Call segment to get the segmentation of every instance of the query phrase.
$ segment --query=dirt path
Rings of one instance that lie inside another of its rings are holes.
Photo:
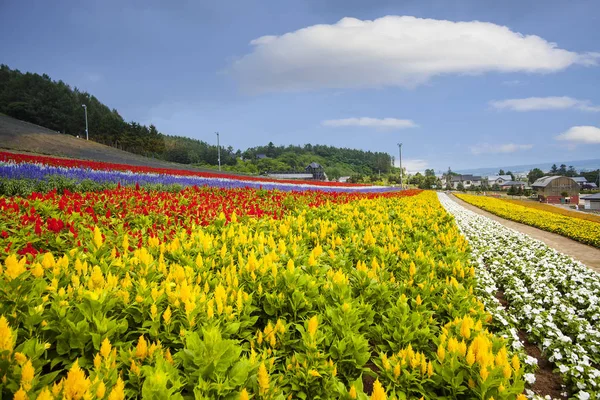
[[[519,223],[502,218],[467,203],[452,195],[448,197],[465,208],[469,210],[494,220],[505,226],[526,234],[540,241],[562,253],[568,255],[577,260],[583,263],[591,269],[600,273],[600,249],[595,248],[578,242],[562,236]]]

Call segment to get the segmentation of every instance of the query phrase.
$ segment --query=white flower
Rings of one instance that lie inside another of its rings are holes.
[[[524,378],[527,383],[531,384],[535,383],[536,379],[535,374],[531,373],[526,373],[528,374],[524,374]]]
[[[581,400],[586,400],[590,399],[590,394],[584,391],[580,391],[577,396]]]

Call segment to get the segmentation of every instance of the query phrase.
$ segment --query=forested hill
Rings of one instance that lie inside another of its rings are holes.
[[[85,120],[83,104],[87,106],[90,140],[133,153],[179,163],[200,165],[207,167],[216,166],[218,162],[216,146],[200,140],[162,134],[154,125],[146,126],[133,121],[126,122],[116,109],[111,109],[89,93],[71,87],[63,81],[54,81],[46,74],[25,73],[11,69],[6,65],[0,65],[0,113],[63,133],[85,137]],[[390,172],[393,159],[387,153],[371,152],[320,145],[288,146],[276,146],[271,143],[265,146],[255,147],[242,152],[230,146],[221,149],[221,163],[226,170],[250,173],[262,173],[268,171],[288,171],[301,170],[312,162],[321,163],[331,178],[352,175],[371,175]]]

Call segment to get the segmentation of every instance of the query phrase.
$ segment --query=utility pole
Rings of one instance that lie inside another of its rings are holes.
[[[82,106],[84,109],[85,114],[86,132],[86,140],[89,140],[88,125],[87,111],[87,107],[84,103]]]
[[[219,132],[215,132],[217,137],[217,141],[218,157],[218,170],[221,171],[221,166],[220,149],[219,136]]]
[[[401,187],[403,186],[403,182],[402,165],[402,143],[398,143],[399,149],[399,157],[400,177],[400,183]]]

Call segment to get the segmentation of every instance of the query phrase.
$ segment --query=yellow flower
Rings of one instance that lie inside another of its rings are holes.
[[[527,397],[523,394],[519,394],[516,399],[517,400],[527,400]]]
[[[35,370],[30,360],[28,360],[23,366],[21,372],[21,384],[23,388],[27,391],[31,389],[31,384],[34,378],[35,374]]]
[[[94,233],[93,240],[96,247],[96,249],[98,249],[102,246],[103,242],[102,234],[98,226],[94,226]]]
[[[489,374],[488,370],[486,366],[481,366],[480,371],[480,376],[482,380],[482,382],[485,382],[487,379],[489,375]]]
[[[512,359],[512,366],[515,372],[518,372],[520,369],[520,362],[519,357],[515,354]]]
[[[370,398],[372,400],[386,400],[387,398],[385,391],[382,386],[378,379],[374,382],[373,388],[373,392]]]
[[[100,381],[96,390],[96,394],[97,398],[102,399],[104,396],[106,391],[106,387],[103,381]]]
[[[466,361],[469,366],[471,366],[474,364],[475,360],[475,356],[471,348],[468,349],[466,356]]]
[[[55,398],[47,388],[44,388],[38,395],[36,399],[37,400],[52,400]]]
[[[109,395],[108,400],[124,400],[125,398],[124,388],[125,386],[123,380],[119,377],[116,384],[111,391]]]
[[[170,307],[171,306],[167,306],[167,308],[163,314],[163,319],[167,324],[170,322],[172,314]]]
[[[138,344],[137,344],[135,353],[136,357],[141,358],[142,360],[146,357],[148,352],[148,348],[147,343],[143,335],[142,334],[139,338]]]
[[[269,380],[269,376],[266,368],[264,362],[261,362],[258,369],[258,373],[259,395],[263,395],[267,393],[269,389],[270,385]]]
[[[357,397],[357,393],[356,389],[354,385],[352,385],[349,391],[349,397],[352,399],[356,399]]]
[[[110,342],[108,338],[105,338],[101,344],[100,353],[104,359],[107,359],[109,356],[112,350],[112,347]]]
[[[68,373],[66,378],[63,383],[63,390],[64,398],[68,400],[76,400],[83,399],[84,395],[88,394],[88,390],[91,384],[90,380],[86,377],[85,372],[79,367],[77,359],[71,367]]]
[[[445,353],[445,349],[443,345],[440,345],[438,348],[437,352],[438,358],[442,361],[444,360],[446,352]]]
[[[94,358],[93,362],[94,366],[96,369],[100,369],[102,365],[102,358],[100,354],[101,353],[97,353],[95,357]]]
[[[249,396],[248,392],[244,387],[240,393],[240,395],[239,400],[249,400]]]
[[[319,322],[317,317],[316,315],[312,317],[311,317],[309,321],[308,322],[308,331],[310,336],[313,337],[314,337],[317,331]]]
[[[18,364],[21,365],[27,361],[27,358],[23,353],[19,352],[15,352],[14,355],[14,357]]]
[[[22,256],[21,260],[17,260],[16,255],[12,254],[7,257],[5,261],[5,269],[4,273],[8,278],[9,281],[16,278],[26,271],[25,262],[26,264],[26,258]]]
[[[400,363],[396,363],[394,367],[393,372],[394,377],[397,378],[400,376],[401,372],[401,367]]]
[[[29,400],[29,398],[27,395],[26,391],[23,390],[23,388],[20,388],[14,395],[13,400]]]
[[[13,341],[14,341],[13,333],[9,326],[7,319],[3,316],[0,316],[0,351],[6,351],[4,350],[12,351],[14,345]]]
[[[309,374],[313,377],[321,377],[320,373],[317,371],[313,369],[312,368],[309,372]]]

